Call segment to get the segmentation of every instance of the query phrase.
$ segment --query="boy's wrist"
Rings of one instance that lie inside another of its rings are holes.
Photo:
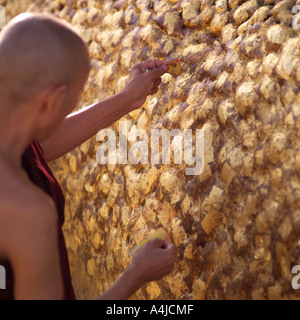
[[[127,88],[124,88],[119,94],[122,100],[125,101],[126,101],[126,108],[128,112],[128,113],[134,110],[131,106],[135,104],[137,101],[137,100],[132,92],[133,91]]]
[[[135,284],[136,287],[138,287],[138,289],[143,286],[146,281],[145,280],[143,276],[143,272],[141,270],[136,264],[132,263],[131,263],[124,272],[124,277],[130,281]]]

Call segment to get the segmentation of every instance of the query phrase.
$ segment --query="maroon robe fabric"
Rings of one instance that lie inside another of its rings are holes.
[[[25,152],[22,157],[22,166],[27,173],[31,181],[38,187],[47,193],[54,201],[56,206],[59,219],[58,228],[58,242],[61,265],[61,271],[63,279],[64,289],[64,300],[75,300],[75,295],[71,280],[70,270],[67,252],[64,238],[62,230],[62,226],[64,222],[64,209],[65,199],[61,188],[47,164],[41,146],[37,143],[31,143]],[[14,282],[13,271],[9,261],[0,261],[0,265],[4,266],[6,270],[6,290],[0,290],[0,300],[14,300]]]

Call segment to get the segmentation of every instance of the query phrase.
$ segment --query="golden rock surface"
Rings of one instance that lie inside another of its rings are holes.
[[[144,129],[150,138],[150,130],[156,128],[205,129],[204,172],[195,176],[185,176],[185,164],[178,165],[173,163],[160,165],[146,164],[140,165],[98,164],[96,154],[101,142],[93,138],[66,156],[54,162],[52,166],[66,193],[66,221],[64,229],[68,247],[74,285],[79,299],[95,298],[108,288],[130,262],[129,250],[153,230],[161,226],[168,231],[178,250],[179,261],[171,275],[160,281],[145,285],[131,299],[298,299],[300,292],[291,288],[292,267],[300,263],[300,63],[300,32],[292,28],[292,9],[300,0],[247,0],[191,0],[187,1],[159,0],[121,0],[117,1],[75,0],[33,1],[0,1],[6,8],[8,19],[23,11],[48,12],[71,22],[89,46],[92,68],[79,108],[105,98],[125,87],[130,69],[135,63],[156,58],[171,60],[180,59],[184,67],[184,73],[175,79],[164,74],[160,92],[147,100],[142,108],[124,117],[122,121],[128,120],[128,130]],[[111,128],[117,132],[119,127],[117,122]]]

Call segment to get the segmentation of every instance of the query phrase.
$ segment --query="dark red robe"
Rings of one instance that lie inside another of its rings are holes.
[[[43,190],[52,198],[56,205],[59,220],[58,227],[58,240],[61,265],[61,271],[63,279],[64,289],[64,300],[75,300],[75,295],[71,280],[70,270],[67,252],[64,237],[62,230],[62,226],[64,222],[64,209],[65,199],[61,188],[48,165],[47,165],[42,148],[38,143],[31,143],[26,150],[22,157],[22,166],[27,173],[29,178],[35,185]],[[0,265],[4,266],[6,270],[6,290],[0,290],[0,300],[10,300],[14,299],[14,283],[13,270],[9,262],[0,260]]]

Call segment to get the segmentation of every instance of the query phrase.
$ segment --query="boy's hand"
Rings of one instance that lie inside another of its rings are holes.
[[[141,107],[145,103],[147,96],[157,93],[159,85],[161,84],[161,76],[166,73],[168,69],[167,62],[163,60],[149,60],[149,61],[137,64],[133,66],[129,80],[129,81],[124,90],[132,102],[130,111]]]
[[[176,248],[174,244],[167,241],[163,241],[158,239],[154,239],[149,241],[143,246],[137,250],[133,257],[130,267],[135,269],[140,282],[142,283],[159,280],[167,275],[172,271],[177,260]]]
[[[174,265],[177,260],[176,248],[175,245],[167,241],[163,241],[158,239],[150,240],[144,245],[137,250],[133,257],[132,262],[117,281],[99,298],[103,300],[123,300],[127,299],[143,285],[147,282],[159,280],[170,273],[173,269]]]

